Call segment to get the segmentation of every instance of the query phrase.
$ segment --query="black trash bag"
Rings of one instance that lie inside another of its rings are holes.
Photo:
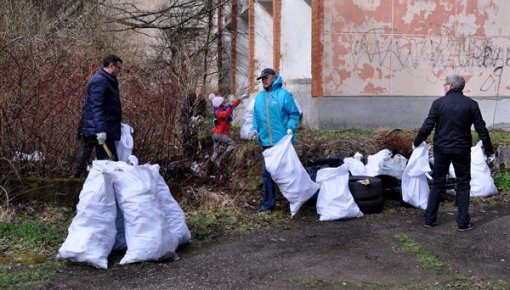
[[[342,165],[343,163],[343,158],[338,158],[332,157],[330,158],[314,158],[307,161],[304,165],[305,169],[309,175],[311,179],[315,182],[316,181],[316,177],[318,170],[328,167],[337,167]]]

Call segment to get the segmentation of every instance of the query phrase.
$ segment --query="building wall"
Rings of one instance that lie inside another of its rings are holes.
[[[255,75],[258,76],[261,70],[267,67],[273,67],[273,35],[272,24],[273,22],[271,12],[258,3],[256,3],[255,8]],[[260,82],[257,82],[257,88],[258,90],[262,88]]]
[[[506,85],[510,80],[510,20],[507,16],[510,11],[510,6],[507,0],[495,0],[491,1],[479,0],[448,1],[440,0],[407,1],[397,0],[375,1],[343,0],[344,1],[325,0],[324,49],[324,61],[325,95],[368,95],[435,96],[442,93],[442,84],[446,75],[454,72],[465,76],[468,82],[466,92],[472,95],[493,97],[498,96],[510,96],[510,85]]]
[[[354,0],[324,0],[323,43],[322,74],[324,100],[319,102],[319,128],[367,127],[419,127],[425,116],[432,101],[443,93],[444,78],[451,73],[463,74],[467,82],[465,90],[466,95],[474,97],[480,104],[485,119],[489,126],[506,128],[510,118],[507,114],[510,93],[510,3],[506,0],[419,0],[374,0],[370,1]]]
[[[311,94],[311,30],[311,7],[307,1],[299,0],[284,0],[282,4],[281,35],[281,43],[282,41],[280,72],[284,80],[285,87],[291,92],[303,110],[302,124],[310,128],[316,119],[316,106]]]
[[[281,74],[287,79],[307,79],[311,78],[311,8],[304,0],[288,0],[282,2],[281,40],[282,44],[281,51]]]

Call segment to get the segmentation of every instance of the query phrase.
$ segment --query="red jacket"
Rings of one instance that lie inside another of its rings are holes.
[[[216,124],[213,130],[213,133],[220,134],[229,135],[230,125],[230,120],[229,120],[234,108],[238,106],[240,104],[240,100],[236,99],[232,104],[231,106],[225,107],[220,107],[216,112]]]

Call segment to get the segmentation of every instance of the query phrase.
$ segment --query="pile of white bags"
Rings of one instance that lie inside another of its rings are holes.
[[[391,151],[388,149],[384,149],[373,155],[369,155],[367,158],[366,171],[368,176],[375,177],[373,176],[379,175],[380,165],[381,162],[386,158],[392,157],[391,156]]]
[[[264,160],[266,168],[284,196],[289,201],[290,205],[291,216],[294,216],[302,205],[312,197],[319,189],[319,185],[312,181],[310,177],[301,163],[297,154],[291,142],[292,136],[287,135],[274,146],[263,151]]]
[[[408,160],[403,156],[399,154],[395,154],[394,156],[390,156],[383,159],[379,164],[379,170],[378,175],[385,175],[392,176],[400,180],[402,179],[403,172],[406,167],[407,162]]]
[[[429,150],[429,145],[424,142],[414,149],[407,165],[403,173],[401,186],[402,192],[402,197],[403,201],[411,205],[425,210],[427,206],[430,190],[427,179],[426,174],[431,171],[428,154]]]
[[[360,154],[362,153],[356,152],[353,157],[347,157],[343,159],[344,164],[346,164],[351,175],[356,176],[365,176],[367,175],[367,171],[366,167],[361,160],[362,156],[364,155]]]
[[[129,165],[125,162],[95,161],[82,190],[77,208],[77,214],[71,224],[67,238],[59,250],[57,257],[83,263],[89,264],[98,268],[107,269],[107,258],[112,249],[128,249],[120,264],[125,264],[143,261],[154,261],[176,257],[175,251],[179,245],[187,244],[190,240],[191,235],[185,221],[185,214],[172,196],[168,187],[159,173],[159,165]]]
[[[355,202],[348,186],[349,180],[349,168],[347,164],[345,164],[336,168],[326,168],[318,170],[316,180],[320,185],[320,190],[317,199],[317,212],[320,216],[320,221],[328,221],[352,218],[358,218],[364,216]]]
[[[498,192],[493,180],[490,169],[486,162],[486,157],[483,151],[482,147],[482,143],[480,140],[475,146],[471,148],[471,175],[470,188],[471,186],[470,195],[472,197],[486,197],[497,194]]]

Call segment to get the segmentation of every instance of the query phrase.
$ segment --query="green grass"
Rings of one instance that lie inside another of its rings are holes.
[[[187,219],[186,221],[193,235],[193,239],[206,240],[214,238],[230,232],[245,232],[270,228],[271,226],[284,224],[290,222],[288,214],[283,211],[279,210],[263,213],[249,213],[233,209],[220,211],[199,210],[187,213]]]
[[[19,289],[27,289],[40,283],[52,277],[57,270],[66,266],[68,262],[53,260],[49,260],[39,265],[33,265],[29,267],[12,266],[1,264],[0,267],[0,288],[3,289],[7,288],[8,289],[12,288]]]
[[[412,238],[405,234],[396,234],[393,238],[400,243],[398,249],[402,252],[414,255],[420,263],[426,268],[434,270],[443,275],[447,278],[447,280],[435,285],[423,286],[421,289],[483,289],[510,289],[510,280],[493,280],[479,279],[475,276],[468,278],[455,272],[451,266],[444,262],[439,258],[431,254],[415,242]],[[389,289],[394,287],[385,287]],[[408,289],[408,287],[404,287],[403,289]]]
[[[451,268],[437,257],[431,254],[415,242],[408,235],[404,234],[395,234],[394,239],[400,242],[400,249],[402,252],[411,254],[416,256],[417,260],[425,267],[429,269],[450,273],[451,272]]]
[[[6,223],[0,223],[0,238],[11,240],[16,240],[16,247],[23,248],[31,248],[40,249],[48,247],[56,247],[61,241],[62,237],[64,237],[66,233],[66,228],[60,225],[46,225],[40,222],[32,220],[23,220],[20,224]]]
[[[510,190],[510,174],[505,172],[504,173],[500,173],[495,176],[494,178],[495,184],[498,190],[501,191],[505,192]]]
[[[492,130],[489,132],[491,139],[491,140],[494,143],[505,144],[510,144],[510,132],[506,132],[502,130]],[[479,140],[477,135],[475,132],[474,134],[476,142]]]
[[[63,220],[47,224],[39,220],[26,217],[21,217],[18,223],[12,223],[0,222],[0,288],[26,288],[42,282],[54,275],[57,270],[63,268],[67,263],[62,261],[58,261],[54,258],[58,248],[66,235],[68,222]]]

